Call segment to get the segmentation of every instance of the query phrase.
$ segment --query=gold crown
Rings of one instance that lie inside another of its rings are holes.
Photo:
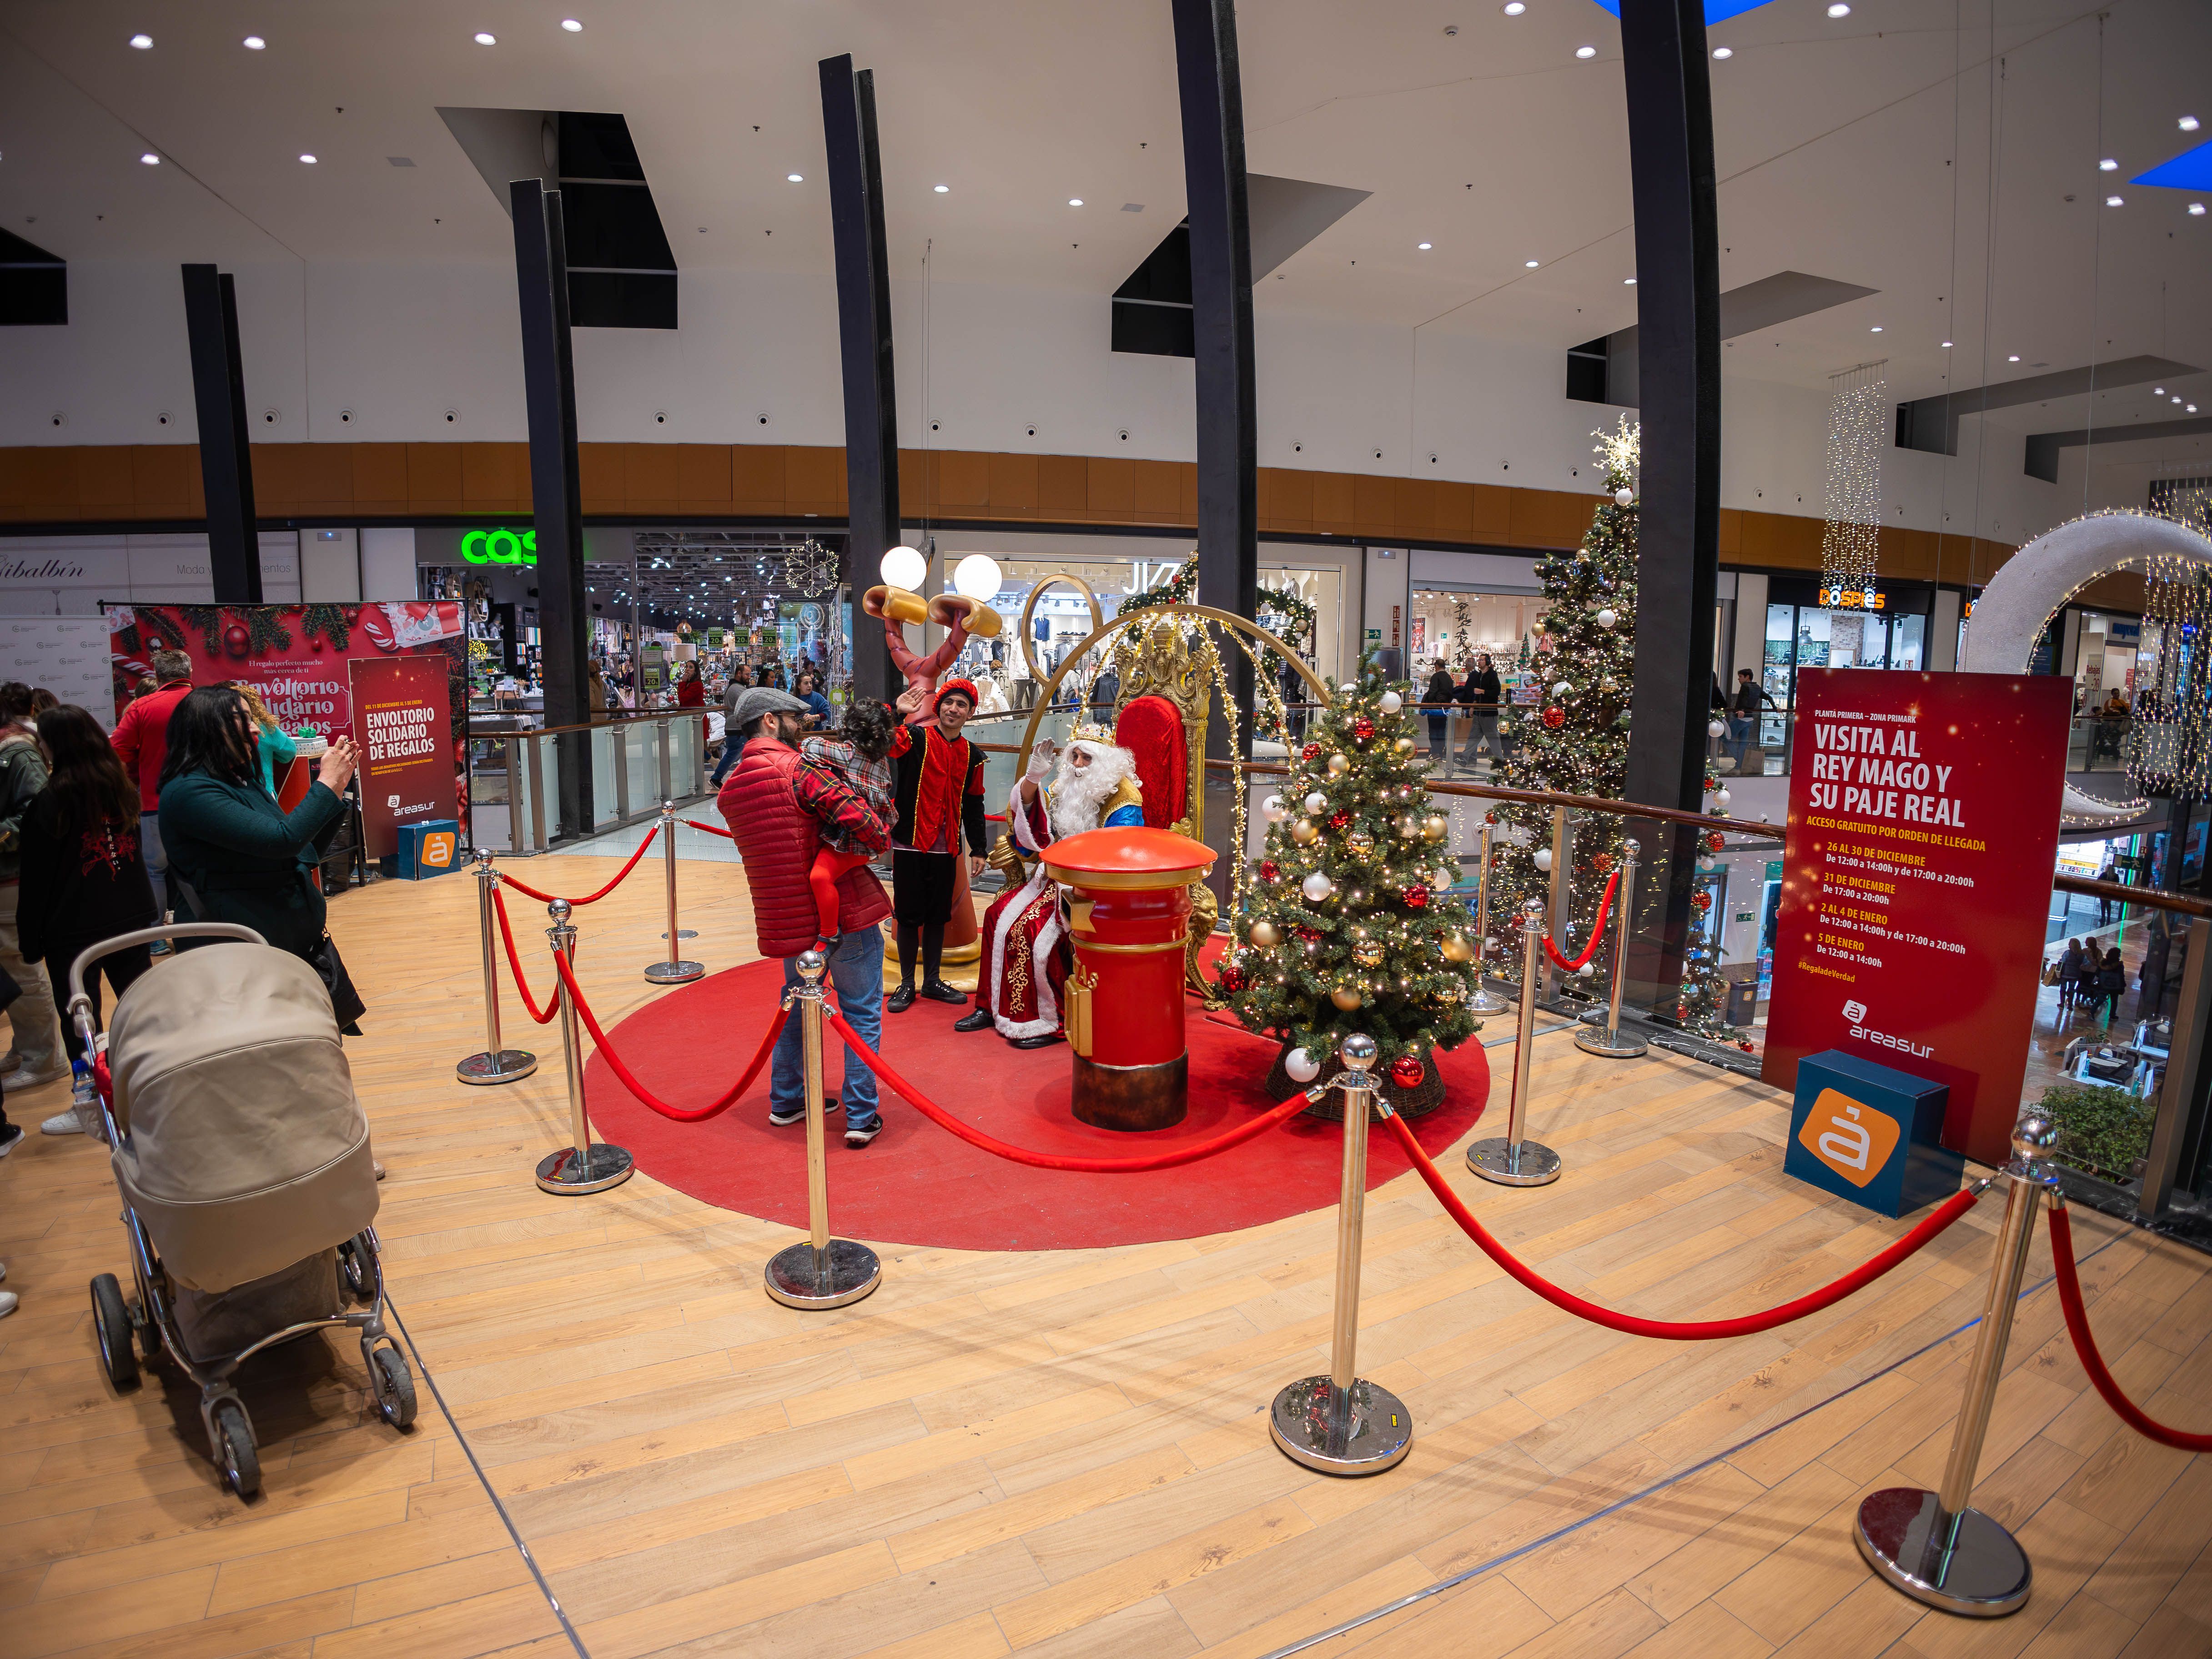
[[[1094,722],[1085,722],[1075,726],[1071,733],[1070,741],[1088,741],[1114,746],[1115,742],[1115,732],[1109,728]]]

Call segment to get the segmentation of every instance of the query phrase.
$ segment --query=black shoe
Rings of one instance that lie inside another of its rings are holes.
[[[902,982],[885,998],[884,1011],[890,1013],[901,1013],[910,1009],[915,1000],[915,992],[912,984]]]
[[[1023,1050],[1036,1049],[1066,1041],[1065,1032],[1057,1031],[1018,1038],[1009,1039],[1010,1046]]]
[[[879,1115],[875,1121],[863,1127],[856,1127],[848,1126],[844,1137],[846,1147],[855,1150],[866,1147],[879,1134],[884,1126]]]
[[[959,990],[939,978],[926,981],[921,990],[921,996],[940,1002],[964,1006],[969,1001],[969,994]]]
[[[787,1127],[804,1121],[806,1115],[805,1104],[803,1101],[787,1109],[772,1107],[768,1119],[772,1127]],[[836,1097],[825,1097],[823,1105],[824,1115],[839,1110],[840,1102]]]
[[[978,1007],[969,1014],[955,1022],[953,1029],[960,1032],[973,1032],[990,1028],[994,1023],[994,1018],[988,1007]]]

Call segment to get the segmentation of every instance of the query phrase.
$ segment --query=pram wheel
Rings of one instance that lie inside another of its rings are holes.
[[[395,1428],[408,1428],[416,1416],[417,1404],[414,1382],[406,1361],[396,1347],[380,1347],[370,1358],[371,1379],[377,1410],[385,1421]]]
[[[103,1273],[91,1279],[90,1289],[96,1334],[105,1373],[118,1389],[131,1386],[138,1378],[138,1364],[132,1346],[134,1331],[115,1275]]]
[[[338,1270],[342,1289],[349,1298],[357,1304],[367,1304],[374,1299],[374,1274],[371,1266],[374,1250],[366,1231],[355,1235],[338,1248]]]
[[[227,1481],[240,1498],[250,1498],[258,1493],[261,1482],[257,1449],[243,1407],[234,1400],[223,1400],[215,1406],[212,1419],[216,1443],[212,1450]]]

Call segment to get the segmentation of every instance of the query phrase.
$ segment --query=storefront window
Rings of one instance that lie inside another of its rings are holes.
[[[1408,668],[1423,678],[1439,658],[1454,674],[1462,676],[1478,654],[1489,653],[1500,672],[1515,665],[1534,623],[1549,606],[1543,595],[1486,592],[1467,590],[1416,588],[1413,592]]]

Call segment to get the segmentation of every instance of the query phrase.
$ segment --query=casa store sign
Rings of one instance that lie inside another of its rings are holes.
[[[2058,830],[2071,684],[2063,678],[1811,668],[1801,671],[1769,1025],[1762,1074],[1767,1083],[1794,1092],[1799,1060],[1832,1048],[1949,1086],[1942,1144],[1987,1164],[2005,1162],[2021,1097],[2041,965]]]

